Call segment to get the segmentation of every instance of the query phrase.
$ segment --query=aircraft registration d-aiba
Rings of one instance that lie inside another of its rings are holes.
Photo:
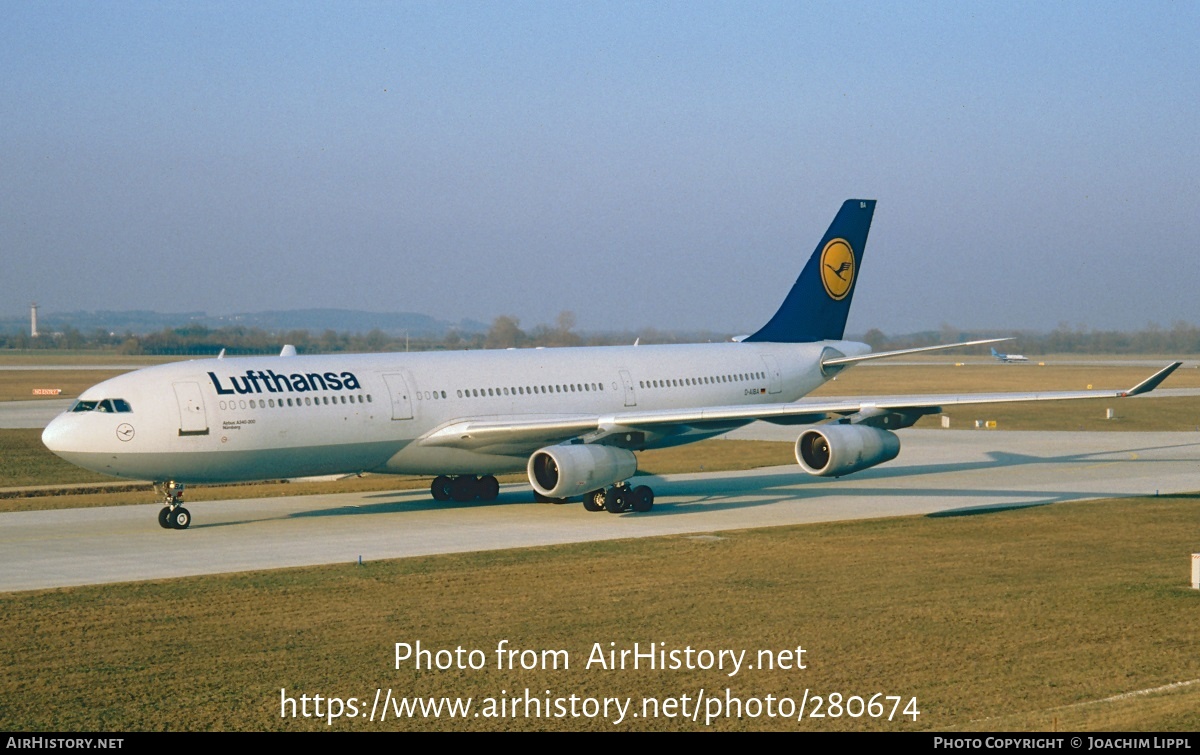
[[[1172,363],[1129,390],[807,399],[803,397],[846,368],[863,361],[1003,339],[873,353],[866,344],[842,340],[876,201],[846,200],[774,316],[752,336],[726,343],[347,355],[298,355],[288,347],[281,356],[202,359],[144,368],[90,387],[45,429],[42,441],[55,454],[81,467],[121,477],[154,481],[165,503],[158,520],[164,528],[186,529],[192,517],[182,504],[184,485],[371,472],[435,476],[430,489],[435,500],[494,500],[499,493],[495,474],[525,471],[537,499],[559,501],[580,495],[588,511],[648,511],[654,503],[650,487],[629,485],[637,469],[636,451],[682,445],[715,436],[757,420],[797,426],[796,461],[807,474],[837,477],[895,459],[901,447],[896,431],[950,405],[1134,396],[1154,390],[1180,363]]]

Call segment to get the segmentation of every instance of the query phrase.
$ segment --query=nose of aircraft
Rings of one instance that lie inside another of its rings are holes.
[[[64,413],[51,421],[42,433],[42,442],[51,452],[72,464],[95,471],[112,474],[111,466],[114,458],[112,454],[111,443],[106,443],[105,439],[112,434],[111,428],[88,427],[87,415],[74,415],[70,413]]]
[[[42,443],[52,452],[61,456],[63,452],[69,451],[71,435],[66,415],[58,415],[46,427],[41,435]]]

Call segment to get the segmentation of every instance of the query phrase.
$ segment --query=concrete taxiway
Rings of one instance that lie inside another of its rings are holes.
[[[424,491],[377,492],[196,503],[190,506],[195,524],[187,531],[162,530],[156,522],[157,505],[10,513],[0,514],[0,592],[356,561],[660,535],[679,535],[803,523],[907,515],[963,515],[1013,507],[1115,496],[1200,491],[1200,433],[1095,433],[902,430],[904,449],[893,462],[838,480],[809,477],[793,465],[733,473],[692,474],[637,479],[654,487],[657,497],[654,510],[646,514],[587,513],[580,505],[534,504],[528,486],[504,486],[499,501],[488,504],[435,504]],[[769,437],[776,429],[758,424],[737,434],[742,437]]]
[[[70,407],[75,399],[49,399],[45,400],[17,401],[0,402],[0,429],[43,429],[55,417]]]

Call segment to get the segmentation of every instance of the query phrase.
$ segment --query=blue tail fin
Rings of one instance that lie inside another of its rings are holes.
[[[842,339],[875,205],[875,200],[846,200],[805,266],[780,308],[765,326],[744,341],[792,343]]]

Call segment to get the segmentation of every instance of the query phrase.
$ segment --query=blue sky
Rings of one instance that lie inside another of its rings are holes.
[[[35,299],[46,312],[80,309],[204,310],[214,314],[314,306],[422,312],[452,320],[510,314],[529,327],[572,309],[583,331],[643,327],[750,331],[768,319],[844,198],[879,200],[850,320],[850,331],[910,332],[948,324],[961,328],[1050,330],[1062,323],[1105,329],[1199,321],[1200,169],[1200,4],[1194,3],[270,3],[0,2],[0,313],[19,316]]]

